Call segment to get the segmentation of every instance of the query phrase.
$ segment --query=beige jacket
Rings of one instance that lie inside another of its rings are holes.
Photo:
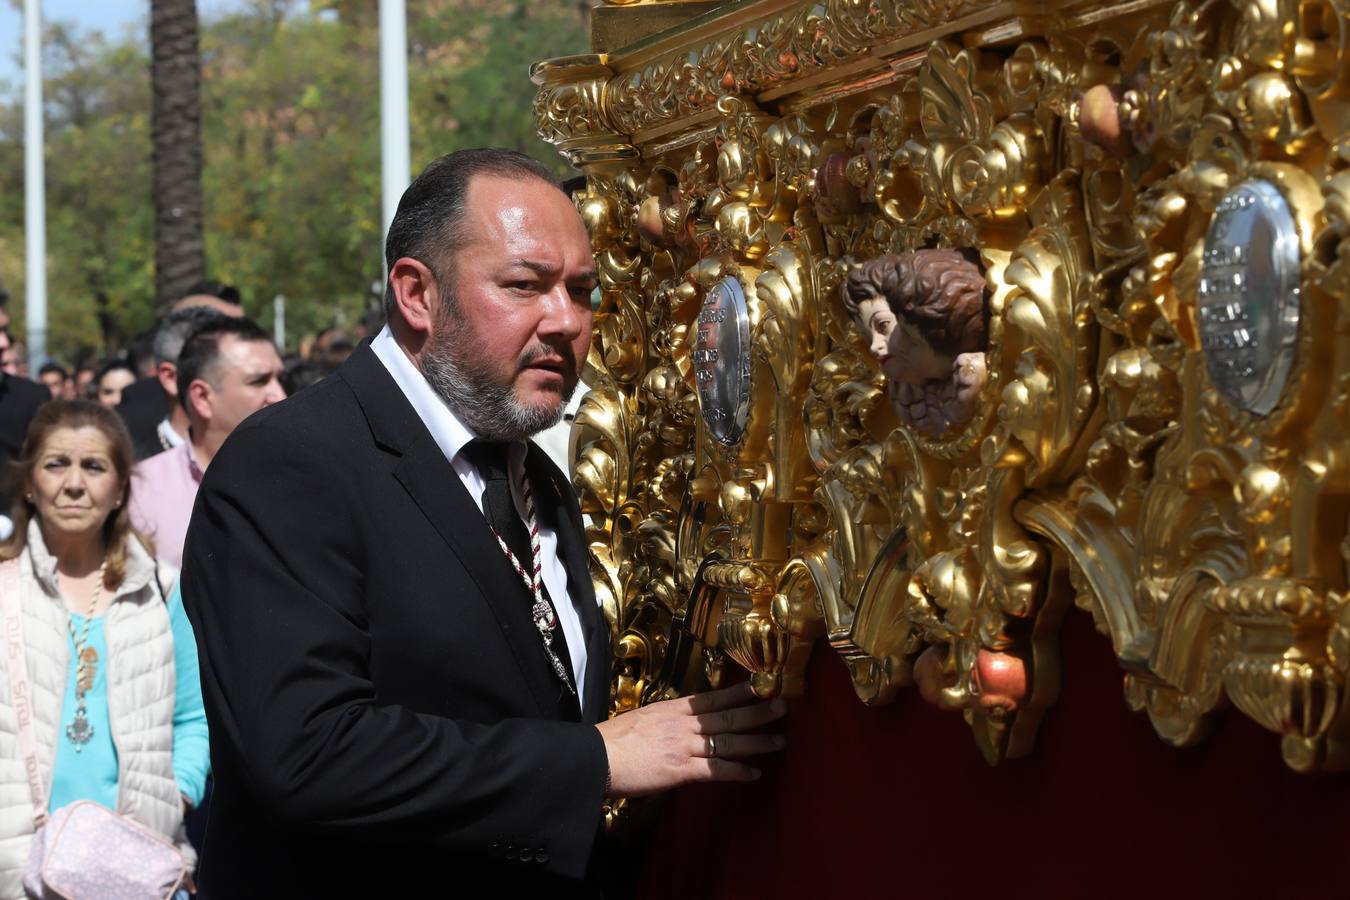
[[[168,612],[159,588],[170,592],[178,574],[173,566],[157,562],[133,539],[128,555],[127,574],[106,613],[108,707],[118,760],[118,812],[174,840],[192,863],[195,857],[183,829],[183,805],[173,770],[173,719],[175,699],[174,651]],[[70,663],[66,610],[57,590],[56,562],[46,548],[35,521],[29,526],[27,546],[19,558],[24,634],[42,784],[49,787]],[[0,652],[0,899],[23,898],[22,875],[27,863],[34,825],[27,778],[21,764],[7,655]]]

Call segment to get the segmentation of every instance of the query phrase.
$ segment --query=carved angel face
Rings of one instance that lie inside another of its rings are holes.
[[[954,360],[949,356],[936,352],[914,325],[897,317],[885,298],[873,297],[859,302],[856,323],[887,378],[895,382],[918,384],[950,377]]]

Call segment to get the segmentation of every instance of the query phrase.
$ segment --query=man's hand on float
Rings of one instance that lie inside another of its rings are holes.
[[[752,781],[759,777],[759,771],[742,760],[782,749],[786,742],[780,734],[750,733],[782,717],[786,711],[784,700],[759,701],[747,683],[732,687],[656,703],[625,713],[596,726],[604,741],[610,768],[610,795],[616,798],[636,796],[662,791],[685,783],[715,781]]]

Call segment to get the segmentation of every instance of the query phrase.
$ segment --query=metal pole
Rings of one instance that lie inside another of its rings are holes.
[[[274,341],[279,351],[284,353],[286,345],[285,340],[286,327],[285,320],[285,297],[279,294],[274,297]]]
[[[41,49],[41,17],[40,0],[24,0],[25,115],[24,121],[25,170],[26,318],[25,322],[30,371],[35,373],[46,358],[47,307],[45,185]]]
[[[408,104],[406,14],[404,0],[380,0],[379,13],[381,95],[382,173],[382,236],[386,235],[402,194],[410,181],[410,136]]]

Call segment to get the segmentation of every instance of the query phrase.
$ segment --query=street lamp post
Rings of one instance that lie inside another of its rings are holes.
[[[26,332],[30,371],[36,372],[46,357],[47,308],[45,186],[43,94],[41,57],[41,0],[24,0],[24,20],[25,98],[24,121],[25,170]]]
[[[408,101],[406,11],[404,0],[379,0],[382,164],[382,237],[386,234],[402,194],[410,181],[410,136]]]

